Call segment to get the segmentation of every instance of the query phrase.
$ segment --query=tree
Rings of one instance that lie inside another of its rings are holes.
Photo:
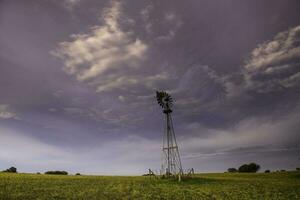
[[[68,175],[68,172],[64,171],[48,171],[46,172],[45,173],[45,174],[54,175]]]
[[[239,171],[235,168],[228,168],[228,170],[227,171],[231,173],[234,173]]]
[[[10,168],[3,171],[3,172],[16,173],[17,173],[17,168],[13,167],[10,167]]]
[[[239,172],[249,172],[253,173],[257,172],[260,168],[261,167],[257,164],[255,163],[251,163],[249,164],[245,164],[240,166],[238,169]]]
[[[270,170],[265,170],[265,173],[270,173]]]

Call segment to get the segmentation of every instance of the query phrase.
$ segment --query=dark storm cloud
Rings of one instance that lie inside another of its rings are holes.
[[[49,167],[64,166],[70,170],[80,170],[92,173],[138,173],[149,167],[155,168],[159,166],[159,150],[163,116],[154,99],[155,90],[161,89],[169,91],[175,98],[174,115],[175,127],[181,147],[185,166],[208,170],[213,165],[221,166],[213,170],[223,170],[233,164],[255,158],[270,168],[275,168],[270,163],[280,164],[279,157],[274,156],[264,163],[262,152],[269,155],[276,150],[281,159],[285,155],[291,164],[298,150],[299,111],[299,19],[296,1],[273,1],[271,5],[261,1],[236,2],[202,1],[176,1],[171,4],[166,1],[88,1],[75,0],[46,1],[3,1],[0,5],[1,13],[0,52],[0,123],[2,142],[1,152],[10,151],[12,159],[0,153],[0,162],[3,166],[13,162],[28,170],[33,166],[22,164],[25,158],[34,161],[37,168],[48,168],[40,162],[49,162]],[[98,169],[90,165],[107,166],[111,169],[102,167]],[[124,166],[122,171],[111,166]],[[38,153],[31,153],[41,148],[45,149]],[[23,159],[15,151],[23,152]],[[199,164],[209,161],[211,166]],[[241,151],[248,155],[242,159]],[[13,148],[3,145],[10,142]],[[86,165],[79,161],[85,160]]]

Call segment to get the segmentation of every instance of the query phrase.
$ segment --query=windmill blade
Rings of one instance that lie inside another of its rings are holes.
[[[164,107],[164,103],[165,104],[163,100],[164,97],[164,93],[162,92],[156,91],[156,95],[157,101],[160,106]]]

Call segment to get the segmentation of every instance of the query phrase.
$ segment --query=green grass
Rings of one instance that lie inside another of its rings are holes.
[[[300,199],[300,172],[285,172],[283,173],[257,174],[241,174],[237,173],[199,174],[192,178],[181,182],[145,177],[123,177],[101,176],[71,176],[49,175],[17,174],[0,173],[0,200],[7,200],[14,199],[23,200],[41,200],[84,199],[88,200],[101,199],[149,199],[153,200],[158,199],[177,199],[182,200],[186,199],[191,200],[212,199],[261,200],[295,200]]]

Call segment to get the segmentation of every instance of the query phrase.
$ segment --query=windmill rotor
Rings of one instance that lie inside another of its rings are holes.
[[[171,107],[172,109],[173,104],[173,100],[172,98],[167,92],[163,91],[156,91],[156,96],[158,104],[162,107],[164,112],[172,112]]]

